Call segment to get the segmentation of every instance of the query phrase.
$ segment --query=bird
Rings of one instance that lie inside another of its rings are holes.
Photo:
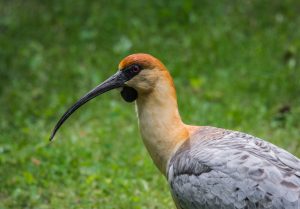
[[[80,107],[90,100],[112,89],[120,89],[121,97],[127,102],[135,102],[139,128],[143,142],[155,165],[167,180],[173,200],[177,209],[282,209],[300,209],[300,160],[295,156],[281,148],[271,143],[251,135],[242,132],[209,126],[202,126],[188,125],[183,122],[179,113],[176,92],[173,80],[168,70],[160,60],[149,54],[138,53],[129,55],[120,62],[116,73],[87,93],[65,112],[55,126],[50,137],[52,141],[57,131],[68,117]]]

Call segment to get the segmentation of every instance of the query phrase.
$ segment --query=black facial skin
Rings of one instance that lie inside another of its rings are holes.
[[[130,103],[136,100],[138,96],[138,95],[137,91],[133,88],[132,87],[124,86],[121,92],[121,95],[122,97],[125,101]]]
[[[137,65],[138,64],[135,64],[131,65],[122,70],[123,73],[128,79],[129,80],[138,74],[141,70],[142,69],[141,66]]]
[[[136,100],[138,96],[137,92],[134,88],[126,86],[124,86],[121,92],[121,95],[122,97],[125,101],[130,103]],[[135,65],[131,65],[123,70],[123,71],[126,76],[127,77],[131,79],[132,78],[140,72],[141,68],[139,65],[133,64]]]
[[[138,95],[137,91],[133,88],[132,87],[124,86],[121,92],[121,95],[122,97],[125,101],[130,103],[136,100],[138,96]],[[137,65],[138,64],[133,64],[123,70],[123,71],[127,77],[131,79],[132,78],[136,75],[141,71],[141,66]]]
[[[113,89],[122,87],[121,95],[125,101],[129,102],[133,102],[137,97],[137,91],[134,89],[125,85],[125,82],[129,81],[131,79],[138,74],[142,69],[142,67],[136,64],[134,64],[129,66],[122,70],[120,70],[115,74],[99,85],[85,95],[66,111],[57,123],[51,134],[50,139],[51,140],[53,139],[56,133],[61,126],[71,115],[73,113],[80,107],[92,99],[104,93]]]

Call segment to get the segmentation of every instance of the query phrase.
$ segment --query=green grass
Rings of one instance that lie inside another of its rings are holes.
[[[54,142],[49,145],[48,138],[55,123],[64,111],[81,96],[117,70],[118,63],[124,56],[136,52],[144,52],[153,54],[164,62],[173,76],[177,87],[180,111],[184,121],[191,124],[208,125],[243,131],[268,140],[300,157],[300,66],[300,30],[299,1],[291,0],[266,2],[258,0],[217,2],[213,1],[154,1],[150,3],[130,1],[81,1],[59,0],[48,1],[28,0],[0,1],[0,173],[0,208],[174,208],[165,180],[154,166],[141,141],[138,131],[134,105],[123,102],[117,90],[92,101],[73,115],[59,132]]]

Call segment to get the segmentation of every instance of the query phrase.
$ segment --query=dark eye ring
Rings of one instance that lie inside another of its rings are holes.
[[[132,71],[136,73],[140,71],[140,67],[137,65],[133,65],[132,67]]]

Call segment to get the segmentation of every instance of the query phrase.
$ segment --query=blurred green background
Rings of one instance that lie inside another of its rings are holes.
[[[150,53],[162,60],[169,69],[177,87],[180,111],[184,121],[189,124],[208,125],[243,131],[265,139],[288,150],[300,157],[300,69],[299,65],[300,37],[300,1],[295,0],[273,1],[250,0],[242,1],[212,1],[208,0],[194,1],[108,1],[90,0],[82,1],[60,0],[45,1],[33,0],[0,0],[0,189],[0,208],[174,208],[167,183],[154,166],[143,145],[139,135],[134,105],[123,102],[118,91],[113,91],[94,100],[74,114],[62,128],[53,143],[49,144],[48,138],[53,127],[66,108],[89,90],[114,73],[120,60],[126,55],[137,52]]]

